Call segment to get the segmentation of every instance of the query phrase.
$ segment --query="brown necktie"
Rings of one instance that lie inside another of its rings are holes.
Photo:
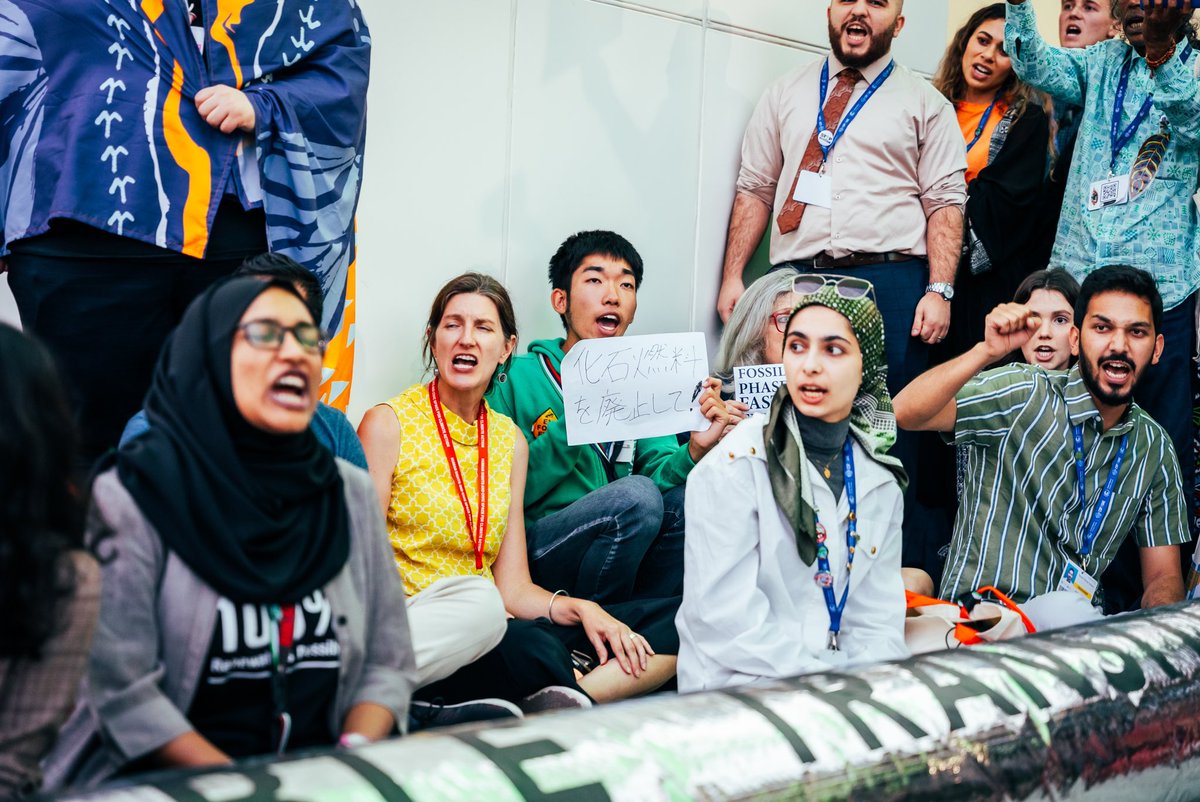
[[[823,153],[818,137],[820,132],[814,129],[785,203],[777,219],[781,234],[792,233],[798,229],[807,204],[793,200],[801,172],[816,172],[823,162]],[[838,74],[836,84],[824,108],[826,130],[836,131],[858,81],[862,79],[861,73],[855,68],[846,68]]]

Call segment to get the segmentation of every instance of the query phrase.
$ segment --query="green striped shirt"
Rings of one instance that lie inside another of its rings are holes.
[[[1171,442],[1162,428],[1134,403],[1116,426],[1104,433],[1100,415],[1077,367],[1063,373],[1023,364],[1015,364],[980,373],[958,393],[954,441],[966,450],[965,479],[940,595],[948,600],[984,585],[994,586],[1020,602],[1055,589],[1068,560],[1079,562],[1079,550],[1123,435],[1130,435],[1125,458],[1115,485],[1112,501],[1089,558],[1088,573],[1098,578],[1113,557],[1122,540],[1132,529],[1140,547],[1180,544],[1190,540],[1178,461]],[[1086,505],[1080,506],[1074,455],[1073,425],[1082,424],[1086,467]]]

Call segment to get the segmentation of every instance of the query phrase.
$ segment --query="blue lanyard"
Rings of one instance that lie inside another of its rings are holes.
[[[1128,442],[1128,433],[1122,437],[1116,455],[1087,529],[1079,553],[1086,571],[1087,559],[1097,538],[1110,505],[1115,484],[1126,453]],[[1085,473],[1086,469],[1082,425],[1074,425],[1073,430],[1078,491],[1081,513],[1086,507]]]
[[[848,599],[851,572],[857,541],[857,518],[855,473],[851,438],[847,437],[843,449],[843,479],[848,499],[849,509],[847,536],[847,565],[846,584],[840,599],[836,601],[832,587],[834,580],[828,557],[828,547],[824,544],[828,534],[818,520],[817,529],[817,548],[818,571],[814,579],[822,588],[830,618],[830,624],[827,648],[832,651],[839,651],[838,636],[841,626],[842,615]]]
[[[1134,60],[1128,58],[1123,65],[1114,100],[1114,108],[1110,136],[1111,153],[1110,174],[1115,168],[1120,152],[1130,141],[1144,122],[1151,109],[1153,101],[1153,93],[1149,93],[1129,125],[1122,132],[1120,124],[1124,108],[1124,101]],[[1183,63],[1187,62],[1192,52],[1191,44],[1187,44],[1178,56]]]
[[[966,148],[968,154],[978,142],[982,136],[996,104],[999,100],[1001,95],[998,93],[986,109],[976,130],[973,138]]]
[[[824,106],[827,100],[829,77],[829,62],[827,58],[822,67],[820,78],[820,94],[817,121],[818,143],[822,151],[824,160],[828,160],[829,154],[858,114],[874,94],[894,71],[895,64],[893,60],[868,87],[864,93],[849,111],[845,113],[835,133],[827,129],[824,111]]]

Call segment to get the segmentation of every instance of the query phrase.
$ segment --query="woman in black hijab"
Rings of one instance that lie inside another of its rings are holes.
[[[308,428],[317,402],[324,341],[304,303],[288,282],[240,278],[218,284],[197,299],[164,349],[145,403],[151,430],[117,454],[116,466],[99,475],[94,486],[93,528],[110,531],[114,557],[104,568],[104,590],[85,703],[68,724],[48,765],[47,784],[96,782],[116,772],[155,767],[216,765],[241,757],[337,743],[351,745],[388,736],[405,718],[414,669],[402,590],[368,474],[331,456]]]

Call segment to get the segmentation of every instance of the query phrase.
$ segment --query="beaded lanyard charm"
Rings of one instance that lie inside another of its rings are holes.
[[[816,526],[816,532],[818,572],[814,576],[815,582],[822,588],[830,618],[830,624],[827,647],[831,651],[840,651],[838,636],[840,632],[842,615],[848,598],[852,566],[858,540],[857,527],[855,474],[851,438],[848,436],[843,448],[844,480],[848,500],[849,510],[847,533],[847,546],[848,552],[846,574],[846,584],[840,599],[835,599],[833,589],[834,579],[829,561],[829,551],[826,543],[828,536],[825,528],[818,519]]]

